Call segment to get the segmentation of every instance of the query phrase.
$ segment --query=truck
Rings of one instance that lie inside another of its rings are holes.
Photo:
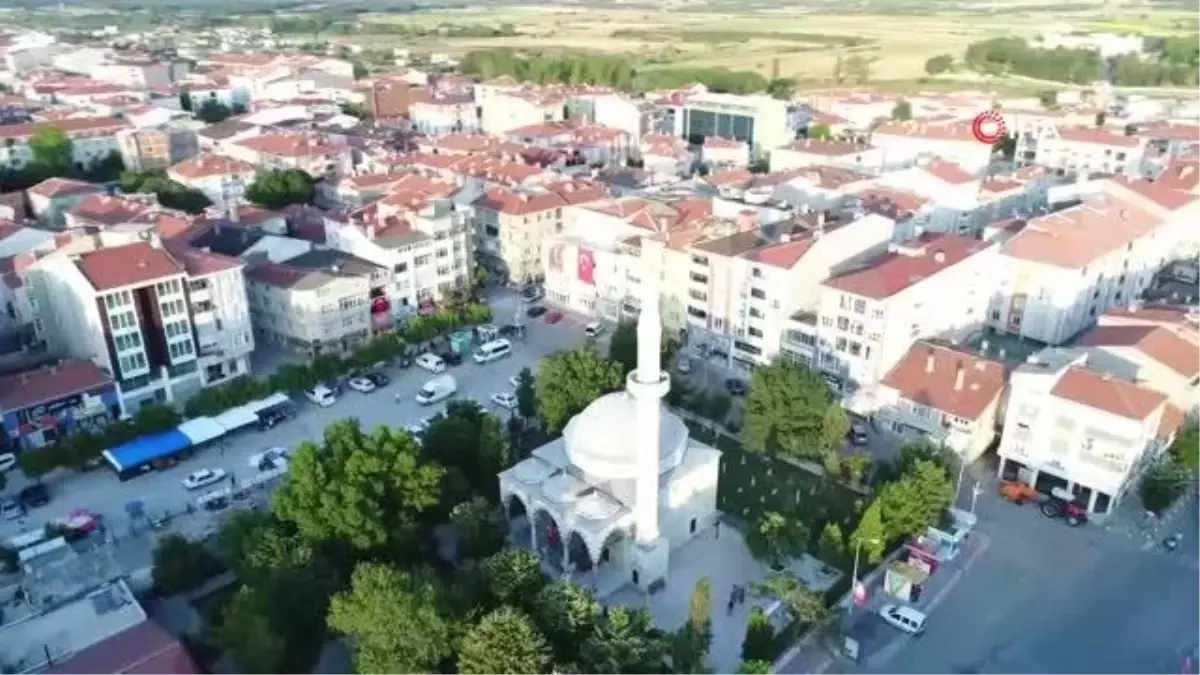
[[[415,398],[416,402],[422,405],[431,405],[450,397],[456,393],[457,389],[457,384],[455,378],[450,375],[440,375],[429,380],[425,384],[418,392]]]

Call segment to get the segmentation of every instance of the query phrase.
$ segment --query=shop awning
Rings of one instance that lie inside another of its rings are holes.
[[[103,456],[118,472],[129,470],[156,460],[168,457],[191,446],[193,441],[178,428],[167,432],[141,437],[120,446],[104,451]]]
[[[198,417],[189,420],[180,425],[177,429],[189,438],[194,445],[199,445],[225,435],[226,429],[214,419],[210,417]]]

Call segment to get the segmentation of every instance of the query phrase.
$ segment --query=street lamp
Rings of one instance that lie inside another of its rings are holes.
[[[860,550],[864,539],[855,539],[855,549],[852,576],[852,595],[851,602],[848,608],[847,614],[852,614],[856,603],[859,586],[858,574]],[[870,543],[875,544],[880,543],[880,540],[872,538],[864,540]]]

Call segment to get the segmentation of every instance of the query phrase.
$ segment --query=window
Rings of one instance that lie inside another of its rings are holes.
[[[407,271],[408,267],[407,263],[402,262],[396,264],[393,269],[395,273],[403,273]]]
[[[849,311],[853,305],[852,298],[848,295],[842,294],[839,299],[839,308],[843,310]]]
[[[862,348],[861,344],[857,342],[851,341],[849,344],[849,353],[853,356],[857,357],[861,355]]]
[[[124,330],[135,327],[137,323],[135,314],[131,311],[127,311],[112,315],[110,319],[111,326],[113,331]]]
[[[843,331],[848,331],[850,323],[848,317],[837,317],[837,326],[838,330]]]
[[[697,265],[708,266],[708,260],[706,257],[697,255],[692,255],[692,262]]]
[[[757,267],[752,269],[752,277],[757,278],[762,278],[762,269]]]
[[[751,307],[748,312],[750,317],[758,319],[763,319],[765,315],[761,310]]]
[[[822,325],[826,327],[833,327],[833,318],[826,316],[822,316],[821,321]]]
[[[184,341],[172,342],[168,344],[168,348],[171,360],[172,360],[193,354],[193,346],[191,340]]]
[[[866,310],[866,301],[861,299],[856,299],[854,302],[854,312],[860,314],[865,314]]]
[[[762,300],[762,299],[766,299],[766,294],[763,290],[756,288],[752,288],[750,292],[751,297]]]
[[[871,313],[872,318],[877,319],[884,319],[884,310],[880,308],[881,309],[873,309]]]
[[[757,328],[753,327],[749,327],[747,330],[750,336],[757,338],[763,338],[763,331]]]
[[[184,321],[179,321],[166,324],[164,328],[164,331],[168,339],[185,335],[190,332],[188,322]]]
[[[707,314],[706,311],[689,305],[687,310],[689,315],[696,318],[703,319],[707,318]]]
[[[703,302],[707,302],[707,294],[696,290],[692,289],[688,291],[689,297],[695,300]]]
[[[182,289],[182,287],[179,280],[170,280],[170,281],[158,283],[156,286],[156,290],[159,295],[172,295],[180,293]]]
[[[115,336],[114,341],[118,352],[126,351],[141,347],[142,343],[140,333],[133,332]]]
[[[844,352],[847,351],[848,343],[848,339],[840,337],[835,340],[835,349],[840,352]]]
[[[708,276],[692,272],[690,276],[691,281],[695,283],[708,284]]]

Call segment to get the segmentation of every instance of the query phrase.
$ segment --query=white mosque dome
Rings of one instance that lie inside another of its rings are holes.
[[[633,479],[637,477],[637,463],[638,441],[636,437],[637,411],[637,400],[625,390],[605,395],[592,402],[587,408],[569,421],[564,430],[564,440],[566,455],[573,465],[592,478],[603,480]],[[659,442],[659,474],[680,465],[688,444],[689,434],[686,426],[678,416],[662,409]]]

